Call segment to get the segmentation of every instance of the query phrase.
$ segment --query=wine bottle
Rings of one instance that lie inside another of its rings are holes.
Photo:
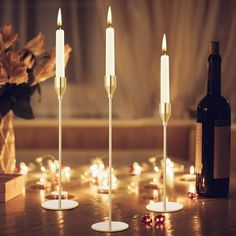
[[[229,103],[221,94],[221,57],[219,51],[219,42],[211,42],[210,47],[210,54],[208,58],[208,77],[207,94],[200,102],[197,107],[196,142],[196,157],[195,161],[196,177],[196,188],[198,195],[206,197],[227,197],[229,192],[230,162],[231,123],[231,111]]]

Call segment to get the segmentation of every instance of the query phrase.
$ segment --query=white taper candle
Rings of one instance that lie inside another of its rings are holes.
[[[109,7],[108,12],[107,18],[107,22],[108,26],[106,30],[106,66],[105,75],[107,76],[111,76],[115,75],[115,50],[114,33],[114,29],[112,26],[112,18],[111,7]]]
[[[60,7],[58,11],[57,21],[57,25],[59,29],[56,30],[56,77],[65,77],[65,67],[64,50],[64,30],[61,29],[62,25],[62,21],[61,10]]]
[[[160,82],[161,86],[160,87],[160,102],[163,103],[170,103],[170,99],[169,76],[169,56],[165,53],[167,52],[167,48],[166,37],[164,33],[162,43],[162,50],[164,54],[164,55],[161,56],[161,69],[160,78],[161,76]]]

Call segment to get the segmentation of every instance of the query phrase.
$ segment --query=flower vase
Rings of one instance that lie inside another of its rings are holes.
[[[0,173],[13,173],[15,169],[15,138],[13,124],[13,114],[10,110],[4,117],[0,117]]]

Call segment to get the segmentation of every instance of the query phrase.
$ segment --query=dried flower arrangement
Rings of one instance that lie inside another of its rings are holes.
[[[40,93],[40,83],[54,76],[55,72],[55,48],[52,49],[50,53],[45,51],[45,36],[41,33],[31,40],[20,50],[15,50],[15,45],[20,35],[14,31],[12,25],[5,25],[0,28],[0,117],[4,117],[11,109],[15,115],[26,119],[30,119],[34,117],[30,102],[31,95],[37,91]],[[65,64],[67,63],[72,48],[67,44],[65,46]]]

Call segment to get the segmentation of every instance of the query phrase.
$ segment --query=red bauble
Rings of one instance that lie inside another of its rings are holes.
[[[187,196],[188,198],[193,199],[197,198],[197,194],[192,192],[188,192]]]
[[[145,214],[144,217],[143,215],[141,219],[142,223],[147,224],[151,224],[152,222],[152,218],[150,214]]]
[[[163,215],[158,215],[156,216],[155,216],[154,220],[156,224],[158,223],[159,224],[160,223],[161,224],[165,222],[165,216]]]

